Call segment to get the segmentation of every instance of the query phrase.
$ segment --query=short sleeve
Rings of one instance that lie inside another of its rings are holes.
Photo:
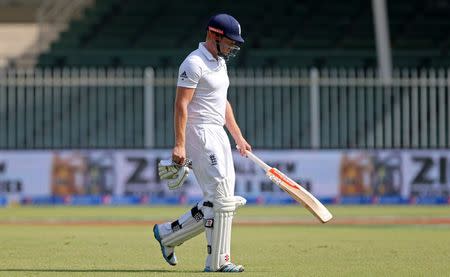
[[[180,66],[178,76],[177,86],[191,88],[196,88],[199,81],[201,77],[201,67],[197,64],[191,59],[186,59]]]

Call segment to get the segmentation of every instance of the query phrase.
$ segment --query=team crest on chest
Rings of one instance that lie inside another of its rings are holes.
[[[217,158],[215,154],[210,154],[212,155],[209,155],[211,165],[215,166],[216,164],[217,166]]]

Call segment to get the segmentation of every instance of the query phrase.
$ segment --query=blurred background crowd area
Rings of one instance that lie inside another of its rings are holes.
[[[135,0],[82,0],[74,1],[58,0],[0,0],[0,30],[2,37],[0,48],[0,56],[11,65],[31,64],[39,66],[138,66],[143,67],[178,66],[184,56],[197,47],[197,43],[205,38],[205,23],[214,13],[225,12],[231,14],[239,20],[246,43],[234,64],[241,67],[337,67],[376,67],[377,63],[372,1],[353,0],[345,1],[323,0],[319,1],[303,0],[268,1],[187,1],[175,0],[157,1]],[[394,67],[444,67],[450,65],[449,49],[450,45],[450,0],[397,0],[385,2]]]
[[[242,34],[246,41],[237,57],[229,63],[230,80],[229,99],[234,106],[237,119],[246,137],[258,148],[274,149],[419,148],[433,149],[450,147],[450,98],[449,94],[450,0],[342,1],[321,0],[251,1],[192,1],[170,0],[160,1],[128,0],[0,0],[0,149],[121,148],[167,148],[173,145],[173,108],[178,64],[205,39],[205,26],[211,15],[221,12],[232,14],[242,24]]]

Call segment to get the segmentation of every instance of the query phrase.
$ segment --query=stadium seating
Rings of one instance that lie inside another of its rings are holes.
[[[144,75],[143,67],[156,66],[154,92],[160,97],[155,97],[155,147],[162,148],[173,145],[173,119],[174,82],[177,73],[176,68],[182,60],[203,38],[207,15],[225,11],[234,15],[242,22],[246,43],[229,72],[231,80],[247,70],[262,78],[262,72],[282,72],[290,70],[281,67],[321,67],[321,76],[328,76],[323,72],[337,72],[336,67],[371,68],[377,66],[370,1],[349,0],[344,3],[331,1],[291,0],[273,2],[268,0],[235,2],[227,1],[195,1],[188,4],[180,0],[153,1],[135,0],[97,0],[94,5],[85,11],[83,17],[70,23],[69,27],[52,46],[50,50],[39,57],[40,67],[138,67],[139,76]],[[41,86],[9,88],[7,82],[0,85],[0,104],[9,101],[10,107],[0,105],[0,123],[6,126],[6,132],[0,132],[0,148],[14,149],[27,148],[138,148],[144,146],[144,89],[140,83],[135,87],[115,89],[111,86],[55,87],[44,91]],[[371,86],[367,90],[368,98],[356,98],[354,87],[344,91],[325,87],[322,102],[321,148],[353,147],[436,147],[436,128],[421,123],[415,134],[420,134],[421,142],[399,144],[397,140],[392,141],[397,129],[393,124],[386,124],[386,132],[379,126],[397,114],[390,112],[396,107],[405,106],[404,111],[409,116],[410,99],[407,91],[395,92],[387,91],[378,98],[373,97]],[[287,148],[309,148],[311,143],[310,139],[309,85],[298,90],[280,87],[267,91],[263,86],[250,84],[247,88],[231,85],[230,100],[235,108],[237,119],[246,135],[256,147]],[[450,63],[449,49],[450,39],[448,15],[450,11],[448,0],[434,1],[388,1],[393,63],[398,67],[448,67]],[[428,112],[427,100],[422,102],[425,110],[419,117],[426,123],[428,118],[436,117],[435,110],[444,115],[442,107]],[[361,104],[362,99],[368,111],[366,115],[355,108]],[[431,90],[429,104],[436,100],[435,91]],[[252,115],[253,109],[258,114],[264,114],[264,119]],[[358,111],[358,116],[349,118],[350,111]],[[36,108],[30,112],[26,109],[34,103]],[[360,121],[368,127],[357,129]],[[340,105],[332,105],[340,100]],[[357,71],[349,70],[350,75]]]
[[[234,2],[228,1],[194,1],[189,3],[179,0],[153,1],[137,0],[97,0],[94,5],[85,11],[83,17],[70,23],[69,27],[52,46],[50,50],[39,57],[39,66],[110,67],[177,67],[185,56],[196,47],[198,42],[204,39],[204,29],[209,15],[222,12],[233,14],[241,22],[246,43],[237,59],[232,62],[237,67],[275,68],[280,67],[313,67],[322,68],[345,67],[371,68],[376,66],[376,57],[372,11],[370,1],[349,0],[345,2],[301,0],[271,1],[267,0]],[[115,126],[109,126],[106,119],[114,115],[114,105],[97,109],[86,104],[86,99],[74,93],[76,105],[68,110],[58,104],[37,117],[38,122],[50,118],[58,118],[59,125],[37,130],[36,136],[45,138],[33,145],[26,142],[27,134],[35,132],[23,125],[17,133],[18,144],[9,147],[96,147],[138,147],[143,145],[143,133],[142,110],[131,112],[131,107],[141,107],[142,89],[135,93],[135,99],[116,111],[119,115]],[[399,0],[387,1],[393,58],[395,67],[449,67],[450,23],[448,17],[450,6],[446,0],[438,1]],[[290,109],[285,109],[282,114],[272,112],[261,104],[256,104],[266,116],[267,126],[249,116],[244,104],[248,99],[237,98],[236,87],[231,87],[230,100],[236,108],[236,117],[256,147],[292,147],[296,148],[309,147],[309,113],[299,115],[299,123],[281,119],[290,115]],[[165,96],[157,98],[155,109],[157,130],[168,130],[155,135],[155,147],[170,147],[173,143],[172,128],[165,128],[173,122],[172,108],[167,108],[169,103],[173,103],[174,92],[172,86],[168,92],[165,87],[156,86],[155,92]],[[333,136],[338,125],[336,120],[346,116],[341,110],[332,110],[325,119],[324,126],[331,126],[329,130],[323,127],[321,146],[327,148],[347,146],[371,147],[371,143],[363,144],[355,137],[355,126],[347,123],[348,135]],[[293,130],[291,134],[282,137],[272,135],[280,133],[280,124],[271,125],[271,120],[288,124],[286,130]],[[121,93],[105,87],[110,99],[121,99]],[[302,100],[297,102],[307,105],[299,111],[307,111],[308,95],[302,95]],[[349,96],[348,107],[355,107],[355,99]],[[80,132],[71,133],[66,127],[71,125]],[[61,95],[55,94],[55,103],[62,103]],[[274,97],[274,106],[280,101],[290,101]],[[391,102],[398,105],[402,100],[395,97]],[[15,121],[26,122],[21,115]],[[367,129],[373,129],[376,125],[373,121]],[[325,111],[330,102],[323,103]],[[44,106],[53,104],[39,101]],[[380,115],[376,120],[384,122]],[[168,70],[171,75],[177,71]],[[394,145],[386,143],[386,148]],[[123,122],[135,122],[130,125]],[[72,116],[79,113],[80,117]]]
[[[243,34],[247,42],[240,56],[233,62],[239,66],[281,66],[352,67],[356,66],[373,67],[376,61],[373,20],[370,2],[353,0],[342,2],[330,1],[292,0],[277,2],[266,0],[254,1],[244,1],[238,4],[230,1],[195,1],[188,4],[180,0],[156,1],[134,0],[129,1],[111,0],[98,0],[95,5],[85,11],[84,18],[71,22],[70,26],[51,47],[50,51],[40,56],[39,64],[43,66],[81,65],[112,66],[177,66],[188,52],[195,48],[204,37],[203,31],[209,15],[223,11],[233,14],[243,24]],[[434,65],[439,66],[448,66],[450,58],[447,54],[450,42],[449,33],[450,22],[448,18],[450,7],[449,1],[400,1],[387,1],[395,66],[407,66],[418,67]],[[416,50],[412,56],[407,55]]]

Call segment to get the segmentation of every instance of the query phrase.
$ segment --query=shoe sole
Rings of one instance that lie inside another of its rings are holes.
[[[222,272],[227,273],[225,272],[231,273],[235,273],[244,272],[245,268],[242,266],[240,266],[240,269],[236,271],[221,271],[220,269],[217,271],[216,272]],[[215,271],[212,271],[209,267],[205,267],[204,270],[204,272],[213,272]]]
[[[161,240],[157,226],[158,225],[154,225],[153,230],[154,237],[158,242],[160,245],[161,252],[165,260],[169,265],[174,266],[177,264],[175,263],[171,263],[169,259],[164,255],[164,251],[163,246],[161,242]]]

